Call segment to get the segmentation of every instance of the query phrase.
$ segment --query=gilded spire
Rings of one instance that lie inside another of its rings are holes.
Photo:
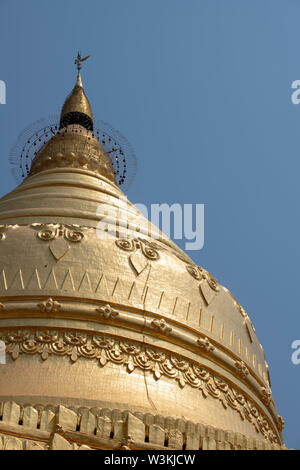
[[[88,99],[84,91],[80,71],[82,66],[82,62],[88,59],[91,56],[87,56],[81,59],[81,54],[79,51],[77,57],[74,62],[77,66],[77,72],[78,70],[77,79],[75,85],[71,93],[67,98],[63,106],[60,119],[60,128],[65,127],[70,124],[79,124],[89,130],[93,130],[93,116],[90,104]]]
[[[88,59],[89,56],[82,58],[79,51],[75,62],[78,71],[76,83],[71,93],[67,98],[63,106],[60,119],[59,131],[39,149],[31,163],[30,176],[42,171],[57,168],[74,168],[88,170],[105,177],[113,183],[116,183],[112,161],[103,148],[93,133],[93,115],[89,101],[85,94],[82,83],[80,71],[82,62]]]

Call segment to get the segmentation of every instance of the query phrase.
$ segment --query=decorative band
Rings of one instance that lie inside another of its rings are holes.
[[[280,443],[276,431],[265,415],[259,410],[251,400],[221,378],[202,366],[185,358],[137,342],[127,341],[101,334],[88,333],[83,331],[46,329],[10,329],[2,332],[1,338],[6,344],[6,351],[16,361],[21,354],[32,355],[39,354],[43,360],[47,360],[51,355],[60,356],[69,356],[71,361],[75,362],[80,358],[97,361],[102,368],[109,362],[122,366],[130,373],[137,369],[150,372],[157,381],[163,376],[174,379],[182,389],[186,385],[199,390],[204,398],[212,397],[218,400],[224,409],[230,408],[237,412],[242,420],[246,420],[254,426],[257,432],[261,434],[272,443]],[[277,430],[281,433],[283,426],[283,418],[277,417]]]

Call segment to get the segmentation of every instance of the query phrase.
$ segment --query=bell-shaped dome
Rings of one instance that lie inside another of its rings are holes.
[[[282,444],[282,419],[278,416],[270,388],[269,373],[263,350],[247,313],[227,289],[219,284],[208,271],[198,266],[166,236],[150,224],[127,199],[115,183],[111,166],[104,152],[81,124],[64,122],[64,116],[79,110],[92,119],[90,106],[72,98],[63,107],[62,120],[65,131],[55,136],[35,157],[30,175],[20,186],[0,200],[0,334],[7,347],[7,365],[0,369],[0,399],[3,403],[3,416],[11,416],[11,406],[24,424],[25,416],[30,425],[44,432],[61,432],[48,423],[50,410],[60,417],[57,423],[69,442],[82,442],[87,434],[91,436],[87,441],[92,448],[116,447],[118,442],[130,435],[133,448],[244,448],[271,448]]]

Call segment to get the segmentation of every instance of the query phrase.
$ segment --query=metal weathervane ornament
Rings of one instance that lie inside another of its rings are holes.
[[[85,61],[90,58],[90,55],[87,56],[83,58],[81,58],[81,54],[79,50],[78,52],[77,59],[76,58],[74,62],[77,66],[78,73],[80,71],[82,66],[81,64],[84,60]]]
[[[12,172],[17,182],[20,183],[30,174],[32,163],[37,155],[48,143],[53,137],[60,134],[63,135],[69,123],[65,118],[63,122],[58,115],[54,115],[45,119],[41,119],[28,126],[18,137],[17,141],[11,150],[9,160],[12,168]],[[136,172],[136,157],[132,147],[123,135],[109,124],[101,120],[93,121],[88,129],[91,131],[91,137],[95,137],[100,144],[102,149],[112,162],[115,178],[118,185],[122,187],[123,191],[127,191],[134,179]],[[82,87],[80,72],[83,62],[90,58],[90,55],[82,57],[79,51],[74,62],[77,68],[78,74],[76,86]],[[90,117],[84,116],[91,121]],[[76,113],[83,115],[84,113]]]

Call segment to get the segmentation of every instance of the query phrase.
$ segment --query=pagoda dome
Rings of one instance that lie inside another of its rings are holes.
[[[59,133],[37,152],[28,177],[14,190],[0,200],[0,339],[6,343],[7,365],[0,368],[0,401],[4,410],[14,408],[23,418],[16,425],[24,424],[24,414],[29,406],[36,419],[35,430],[44,429],[43,416],[51,410],[57,417],[59,409],[76,416],[72,432],[93,434],[89,446],[99,437],[112,443],[111,448],[127,433],[133,442],[143,442],[150,447],[203,448],[204,437],[213,436],[213,445],[231,448],[262,448],[282,445],[282,418],[278,415],[272,395],[269,371],[264,352],[248,314],[231,293],[206,270],[198,266],[172,241],[148,221],[126,198],[116,182],[111,161],[92,133],[93,116],[80,79],[63,108]],[[110,431],[103,431],[105,422],[110,422]]]

